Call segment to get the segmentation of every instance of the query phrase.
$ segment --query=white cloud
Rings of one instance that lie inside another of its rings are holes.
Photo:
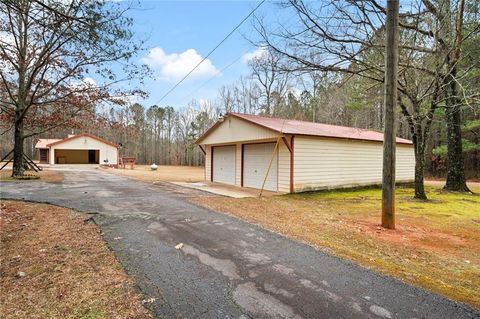
[[[142,61],[159,72],[160,76],[165,79],[172,82],[180,80],[204,58],[197,53],[195,49],[189,49],[181,53],[175,53],[167,54],[161,47],[155,47],[150,50],[147,56],[143,57]],[[221,73],[208,58],[188,77],[191,78],[196,78],[196,79],[219,75]]]
[[[245,53],[242,57],[242,59],[243,63],[247,64],[248,63],[253,59],[258,58],[260,58],[268,54],[268,52],[266,48],[264,47],[260,47],[258,48],[252,52]]]

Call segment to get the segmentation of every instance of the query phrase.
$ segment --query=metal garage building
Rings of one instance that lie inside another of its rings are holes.
[[[383,133],[355,128],[321,124],[309,122],[266,117],[236,113],[228,113],[202,135],[196,142],[206,154],[205,175],[206,180],[244,187],[261,188],[266,175],[265,190],[283,192],[298,192],[311,190],[369,185],[382,183]],[[405,182],[414,180],[414,149],[411,141],[397,137],[397,158],[396,167],[397,181]],[[280,142],[275,152],[275,145],[280,136]],[[267,177],[268,167],[271,161],[271,167]]]
[[[118,165],[118,145],[110,142],[88,133],[83,133],[76,135],[70,135],[64,139],[39,139],[35,147],[39,152],[40,163],[55,164],[101,164]]]

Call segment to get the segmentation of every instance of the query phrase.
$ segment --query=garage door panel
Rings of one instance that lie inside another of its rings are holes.
[[[213,171],[212,169],[213,177],[213,181],[228,184],[235,185],[236,166],[235,168],[236,158],[235,160],[236,152],[236,146],[218,146],[212,148],[213,152]]]
[[[246,187],[261,188],[268,171],[268,174],[264,189],[273,191],[277,191],[278,187],[278,150],[274,156],[270,170],[268,168],[275,147],[275,143],[262,143],[260,144],[252,144],[244,145],[244,152],[243,185]]]

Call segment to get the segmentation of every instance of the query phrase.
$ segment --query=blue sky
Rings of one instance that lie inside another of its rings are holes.
[[[147,50],[140,55],[139,60],[150,65],[155,72],[156,78],[147,80],[144,90],[150,93],[149,98],[138,102],[147,107],[154,104],[174,106],[176,108],[186,106],[191,99],[213,99],[216,95],[218,88],[223,85],[232,83],[242,75],[247,75],[249,72],[242,56],[255,51],[255,47],[244,38],[256,36],[250,19],[206,60],[194,74],[162,101],[158,103],[159,99],[184,75],[228,34],[260,1],[141,1],[140,8],[133,10],[128,14],[134,18],[134,31],[139,38],[148,39],[145,46]],[[273,3],[266,2],[256,12],[260,17],[268,14],[274,7]],[[234,64],[225,71],[220,70],[236,60]],[[196,90],[209,79],[212,79],[199,90]]]

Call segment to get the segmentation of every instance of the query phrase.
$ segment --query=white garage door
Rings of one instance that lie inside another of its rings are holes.
[[[216,147],[213,147],[213,181],[228,184],[235,185],[235,146],[220,146]]]
[[[244,145],[244,151],[243,184],[245,187],[260,188],[262,187],[275,146],[275,143],[264,143],[260,144],[256,144]],[[268,175],[264,189],[273,191],[277,191],[278,160],[278,152],[275,153]]]

